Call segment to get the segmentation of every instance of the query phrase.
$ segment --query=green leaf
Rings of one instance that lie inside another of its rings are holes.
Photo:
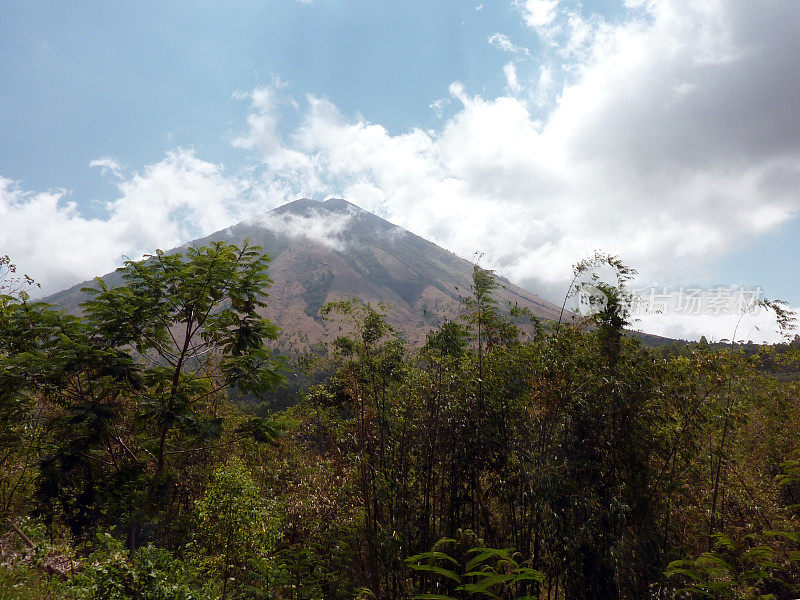
[[[455,564],[458,564],[458,561],[447,554],[443,552],[439,551],[432,551],[428,552],[422,553],[406,558],[406,562],[418,562],[422,560],[440,559],[449,561]]]
[[[409,565],[410,568],[418,571],[433,572],[448,578],[458,583],[462,582],[460,578],[456,573],[451,570],[446,569],[442,567],[434,565],[423,565],[418,564],[414,565]]]
[[[476,565],[481,564],[489,558],[494,557],[508,561],[514,568],[518,565],[511,556],[514,548],[498,549],[479,547],[469,549],[469,553],[479,553],[465,564],[465,571],[470,571],[474,569]]]

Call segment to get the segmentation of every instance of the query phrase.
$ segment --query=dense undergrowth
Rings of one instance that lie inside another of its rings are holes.
[[[477,267],[462,319],[432,331],[424,348],[404,348],[379,308],[348,299],[323,306],[322,313],[344,332],[328,349],[290,367],[328,376],[300,391],[294,405],[275,413],[260,406],[258,416],[230,399],[233,393],[257,399],[278,382],[281,366],[266,344],[278,331],[258,315],[267,261],[256,249],[220,245],[126,265],[124,286],[110,291],[98,284],[80,319],[28,300],[7,273],[0,318],[0,600],[32,598],[165,599],[218,598],[546,598],[550,599],[679,598],[795,598],[800,593],[800,390],[793,376],[799,357],[797,343],[774,347],[686,345],[651,350],[624,335],[627,270],[610,260],[615,278],[603,287],[609,302],[585,322],[541,323],[521,310],[503,311],[491,298],[496,284],[490,273]]]

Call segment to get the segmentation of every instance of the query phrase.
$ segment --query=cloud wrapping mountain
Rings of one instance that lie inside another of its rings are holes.
[[[348,226],[355,215],[352,211],[347,210],[343,212],[332,212],[311,211],[307,214],[298,214],[290,212],[275,213],[269,212],[247,221],[248,222],[280,233],[293,239],[302,238],[312,241],[334,250],[345,251],[347,246],[346,240],[342,239],[342,234],[347,230]]]

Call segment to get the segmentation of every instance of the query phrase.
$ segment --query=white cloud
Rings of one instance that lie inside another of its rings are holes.
[[[122,178],[122,167],[118,161],[111,157],[103,157],[101,158],[90,161],[89,166],[92,167],[96,167],[101,169],[104,175],[110,172],[115,178]]]
[[[110,203],[111,221],[123,228],[123,239],[137,240],[143,250],[166,244],[177,245],[183,241],[217,230],[229,224],[233,219],[247,214],[252,207],[240,197],[247,184],[225,174],[221,166],[198,159],[192,151],[178,150],[168,153],[165,159],[156,164],[147,166],[143,171],[118,184],[122,197]]]
[[[341,235],[347,228],[355,213],[350,211],[333,213],[312,211],[308,214],[301,214],[289,213],[277,214],[270,212],[259,216],[254,222],[277,233],[293,238],[306,238],[333,249],[344,250],[348,242]]]
[[[109,266],[114,264],[114,254],[121,253],[121,248],[109,243],[108,237],[104,233],[105,225],[102,221],[82,218],[79,214],[76,203],[69,200],[67,193],[63,190],[39,193],[32,193],[21,190],[10,179],[0,178],[0,222],[4,223],[0,236],[0,245],[22,271],[32,276],[43,285],[44,291],[54,292],[67,283],[75,283],[74,273],[82,271],[94,275],[89,269],[99,264]]]
[[[539,68],[538,78],[533,87],[531,99],[536,106],[541,107],[546,106],[554,91],[554,82],[552,70],[547,65],[541,65]]]
[[[521,88],[518,80],[517,71],[515,66],[513,62],[508,62],[510,63],[505,64],[503,68],[509,90],[515,94],[519,92]]]
[[[188,150],[177,150],[168,153],[163,160],[117,182],[120,197],[107,203],[108,218],[102,219],[85,217],[64,190],[37,193],[23,190],[13,181],[0,177],[0,245],[23,270],[42,284],[42,294],[47,294],[117,268],[124,257],[137,258],[158,248],[171,248],[189,240],[223,228],[244,218],[264,202],[263,198],[252,198],[246,193],[248,182],[227,175],[220,166],[201,160]],[[92,161],[94,166],[110,169],[118,174],[121,166],[112,159],[105,158]]]
[[[441,118],[443,113],[444,108],[449,102],[449,98],[439,98],[432,102],[428,107],[433,110],[437,117],[437,118]]]
[[[503,51],[517,54],[530,55],[528,48],[518,46],[511,41],[505,34],[495,33],[488,38],[489,44]]]
[[[645,315],[632,325],[638,330],[675,339],[698,339],[703,334],[710,342],[729,341],[733,339],[738,343],[751,341],[758,344],[783,342],[794,336],[795,331],[787,332],[789,336],[780,332],[773,312],[762,309],[751,313],[718,315],[712,314],[691,315],[674,313]],[[797,313],[800,309],[796,307],[792,309]]]
[[[555,9],[558,4],[558,0],[525,0],[521,2],[517,2],[517,5],[520,10],[527,25],[533,28],[542,27],[548,25],[555,19],[556,15]]]
[[[249,99],[251,104],[251,112],[247,119],[249,128],[249,132],[245,135],[239,136],[233,139],[232,144],[237,147],[251,150],[256,149],[263,153],[268,154],[278,151],[281,147],[281,141],[277,131],[278,119],[278,110],[280,103],[277,94],[277,87],[268,87],[264,86],[247,93],[238,92],[234,97],[238,99]]]

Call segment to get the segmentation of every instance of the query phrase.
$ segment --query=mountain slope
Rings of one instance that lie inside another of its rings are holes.
[[[324,202],[302,199],[277,208],[256,219],[244,222],[190,243],[196,246],[219,240],[240,244],[246,239],[273,255],[269,273],[273,282],[264,314],[283,329],[281,345],[285,350],[301,350],[312,344],[326,339],[329,333],[318,314],[319,306],[333,299],[354,296],[369,302],[383,302],[390,305],[388,319],[408,342],[417,343],[424,341],[427,331],[444,320],[456,318],[461,310],[459,295],[469,294],[473,267],[472,263],[367,211],[340,199],[331,199]],[[546,319],[558,318],[559,308],[504,280],[495,295],[501,308],[515,303]],[[81,284],[45,299],[75,311],[82,298]],[[103,277],[110,286],[120,283],[119,274],[113,273]]]

